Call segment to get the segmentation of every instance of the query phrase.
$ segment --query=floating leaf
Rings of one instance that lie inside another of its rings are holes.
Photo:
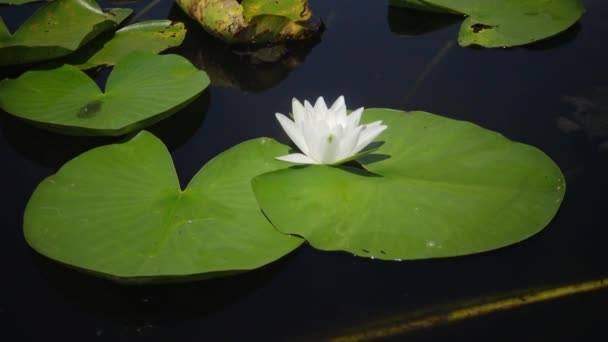
[[[561,172],[551,159],[534,147],[510,141],[499,134],[466,122],[449,119],[423,112],[403,112],[384,109],[368,109],[363,117],[366,122],[381,120],[389,127],[380,137],[384,143],[376,153],[359,159],[368,171],[350,167],[310,166],[280,170],[253,178],[253,188],[261,208],[279,231],[304,237],[315,247],[324,250],[343,250],[357,255],[385,259],[416,259],[455,256],[491,250],[520,241],[536,233],[546,226],[557,212],[565,191],[565,182]]]
[[[303,240],[277,232],[260,211],[250,186],[252,176],[284,167],[282,163],[273,159],[275,155],[288,152],[288,148],[269,139],[261,138],[243,143],[221,154],[206,164],[192,180],[185,190],[181,190],[170,155],[162,142],[149,133],[142,132],[127,143],[100,147],[85,153],[65,164],[57,173],[43,181],[34,192],[27,206],[24,221],[24,233],[29,244],[40,253],[63,263],[124,281],[149,282],[186,279],[190,277],[209,277],[258,268],[283,256],[299,246]]]
[[[284,17],[294,22],[305,21],[311,18],[312,14],[309,8],[306,0],[287,0],[275,1],[253,0],[244,0],[240,2],[243,9],[243,15],[245,22],[249,22],[257,16],[264,15],[270,15]]]
[[[175,53],[179,54],[189,59],[193,64],[207,73],[213,86],[230,87],[237,88],[249,92],[256,92],[263,91],[275,86],[285,79],[290,72],[303,64],[307,56],[320,41],[317,36],[307,40],[294,43],[288,42],[282,44],[262,45],[246,45],[240,44],[227,47],[225,43],[208,34],[204,30],[194,29],[189,31],[183,43],[175,49]],[[183,11],[178,9],[171,15],[172,20],[183,21],[189,20]]]
[[[307,0],[285,0],[277,1],[255,0],[177,0],[177,4],[191,17],[198,21],[209,33],[229,43],[262,43],[306,39],[319,29],[312,26],[308,22],[311,17],[311,13],[308,6]]]
[[[577,22],[585,10],[581,0],[473,0],[469,1],[453,0],[391,0],[390,4],[394,6],[402,6],[422,10],[464,14],[468,16],[462,24],[459,36],[459,42],[461,46],[478,45],[488,47],[501,47],[523,45],[550,37],[567,29]]]
[[[0,0],[0,5],[19,5],[28,3],[33,2],[37,2],[42,1],[44,0]]]
[[[0,42],[4,41],[5,40],[10,39],[11,35],[2,17],[0,17]]]
[[[104,93],[99,89],[94,81],[75,66],[65,65],[57,69],[40,71],[30,71],[15,79],[7,79],[0,82],[0,107],[14,115],[41,124],[45,128],[67,134],[86,135],[121,135],[150,125],[174,113],[201,93],[210,84],[207,75],[193,66],[189,61],[179,55],[164,55],[160,56],[147,52],[136,52],[123,59],[116,66],[108,78]]]
[[[52,59],[66,55],[76,50],[101,33],[115,27],[131,14],[132,10],[118,8],[103,12],[93,0],[55,0],[38,9],[30,18],[25,21],[15,33],[11,35],[3,22],[0,22],[0,65],[22,64]]]
[[[76,65],[82,69],[88,69],[96,66],[105,65],[114,65],[124,57],[135,51],[146,51],[158,53],[172,47],[179,46],[183,41],[186,34],[186,30],[183,23],[174,23],[169,20],[156,20],[142,22],[127,26],[117,31],[115,35],[107,37],[101,37],[95,40],[73,54],[67,59],[68,63]]]

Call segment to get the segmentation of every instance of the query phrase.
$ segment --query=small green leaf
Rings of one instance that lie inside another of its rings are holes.
[[[243,16],[246,22],[248,22],[255,17],[261,15],[270,15],[283,17],[295,22],[309,20],[312,16],[306,0],[282,0],[278,1],[256,0],[244,0],[240,3],[243,8]]]
[[[408,7],[421,10],[448,12],[464,14],[468,16],[462,24],[459,36],[459,42],[461,46],[477,45],[487,47],[502,47],[522,45],[541,40],[555,35],[569,28],[579,20],[584,11],[582,0],[475,0],[468,1],[454,0],[392,0],[390,5]]]
[[[453,120],[422,112],[407,113],[384,109],[369,109],[362,115],[365,122],[380,120],[389,127],[378,139],[385,143],[374,153],[358,159],[367,171],[350,167],[309,166],[276,171],[253,178],[253,188],[261,208],[279,231],[302,236],[315,247],[324,250],[343,250],[357,255],[389,260],[434,258],[462,255],[492,250],[520,241],[536,233],[548,224],[557,212],[565,192],[565,182],[562,173],[552,160],[536,148],[511,141],[496,133],[467,122]]]
[[[288,148],[269,139],[262,138],[245,142],[221,154],[206,164],[192,180],[186,189],[182,191],[168,151],[162,142],[149,133],[142,132],[128,142],[96,148],[77,157],[63,166],[57,173],[43,181],[34,192],[25,210],[24,231],[27,242],[40,253],[63,263],[121,281],[152,282],[187,280],[191,278],[220,276],[231,272],[255,269],[282,257],[299,246],[303,240],[277,232],[260,211],[250,186],[250,179],[256,175],[283,167],[273,156],[287,152]]]
[[[0,65],[5,65],[31,63],[64,56],[76,50],[104,31],[114,28],[127,17],[131,14],[132,10],[119,8],[103,12],[94,0],[56,0],[46,4],[29,17],[12,36],[4,25],[0,23]]]
[[[7,28],[5,23],[2,17],[0,17],[0,42],[4,41],[5,40],[10,39],[11,35]]]
[[[28,3],[33,2],[43,1],[43,0],[5,0],[0,0],[0,5],[19,5]],[[45,1],[47,1],[48,0],[44,0]]]
[[[411,9],[428,12],[442,13],[457,14],[463,14],[447,7],[442,7],[428,0],[389,0],[389,6],[410,8]]]
[[[138,51],[129,55],[118,63],[108,78],[105,91],[101,91],[93,80],[75,66],[65,65],[57,69],[40,71],[30,71],[15,79],[7,79],[0,82],[0,108],[16,116],[41,124],[45,128],[67,134],[84,135],[121,135],[147,126],[172,114],[200,94],[210,84],[207,75],[193,66],[189,61],[179,55],[166,55],[160,56],[147,52]]]
[[[198,21],[209,33],[229,43],[264,43],[306,39],[316,32],[316,28],[308,27],[307,22],[312,16],[308,6],[307,0],[283,0],[277,1],[255,0],[177,0],[177,4],[191,17]]]
[[[114,65],[129,54],[135,51],[146,51],[154,53],[159,53],[171,47],[179,46],[183,41],[186,34],[186,30],[183,23],[174,23],[169,20],[156,20],[141,22],[127,26],[117,31],[114,36],[104,37],[100,37],[68,57],[66,62],[77,66],[82,69],[87,69],[102,65]]]

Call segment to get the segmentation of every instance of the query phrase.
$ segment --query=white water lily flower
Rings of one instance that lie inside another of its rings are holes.
[[[344,97],[340,96],[329,109],[323,98],[319,97],[313,107],[308,101],[304,101],[304,106],[295,97],[292,102],[293,121],[278,112],[276,116],[282,127],[301,152],[278,157],[275,159],[302,164],[339,164],[356,158],[361,151],[367,146],[383,131],[388,127],[379,120],[365,125],[359,124],[364,108],[359,108],[348,115]]]

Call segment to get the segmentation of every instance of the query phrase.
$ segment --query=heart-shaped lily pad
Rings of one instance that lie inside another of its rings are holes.
[[[99,37],[67,58],[66,62],[77,66],[82,69],[87,69],[102,65],[114,65],[129,54],[135,51],[145,51],[158,53],[171,47],[179,46],[183,41],[186,34],[186,30],[183,23],[174,23],[169,20],[155,20],[141,22],[127,26],[119,30],[113,35],[108,35],[108,37]]]
[[[7,79],[0,82],[0,107],[14,115],[41,124],[45,128],[63,133],[81,135],[119,135],[142,128],[158,121],[174,113],[201,93],[210,84],[207,75],[193,66],[189,61],[178,55],[157,55],[147,52],[134,52],[117,64],[108,78],[104,93],[99,89],[95,82],[75,66],[65,65],[57,69],[40,71],[30,71],[15,79]]]
[[[94,0],[54,0],[37,10],[30,18],[26,20],[14,34],[10,34],[4,22],[0,19],[0,65],[5,65],[31,63],[64,56],[76,50],[104,31],[114,28],[127,17],[133,10],[120,8],[112,9],[106,12],[102,11]]]
[[[24,231],[27,242],[40,253],[63,263],[123,281],[145,282],[185,280],[194,277],[209,277],[258,268],[283,256],[299,246],[303,241],[299,238],[278,233],[260,211],[250,185],[251,178],[258,174],[284,167],[274,156],[288,151],[287,147],[267,138],[261,138],[245,142],[221,154],[206,164],[192,180],[186,189],[182,192],[169,154],[162,142],[149,133],[141,132],[129,142],[100,147],[82,154],[64,165],[57,173],[43,181],[34,192],[27,206],[24,221]]]
[[[501,47],[523,45],[550,37],[567,29],[578,21],[584,11],[582,0],[501,0],[497,1],[481,0],[391,0],[390,4],[394,6],[402,6],[421,10],[463,14],[468,16],[462,24],[459,36],[459,42],[461,46],[476,45],[487,47]]]
[[[253,178],[253,188],[261,208],[279,231],[304,237],[315,247],[324,250],[344,250],[358,255],[385,259],[416,259],[464,255],[499,248],[522,240],[536,233],[548,224],[557,212],[565,192],[565,181],[560,170],[549,157],[534,147],[511,141],[501,135],[467,122],[458,121],[423,112],[405,112],[383,109],[369,109],[362,115],[365,122],[381,120],[389,127],[378,139],[385,142],[376,153],[359,159],[370,172],[350,167],[311,166],[284,169]]]

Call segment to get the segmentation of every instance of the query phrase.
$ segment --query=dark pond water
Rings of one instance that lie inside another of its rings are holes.
[[[288,142],[274,118],[274,113],[289,111],[291,97],[313,99],[322,94],[329,100],[344,94],[350,107],[385,107],[410,110],[419,109],[459,119],[468,120],[545,151],[563,169],[569,187],[562,208],[553,222],[543,232],[524,242],[492,252],[457,258],[410,262],[384,262],[354,257],[344,253],[323,253],[304,245],[285,259],[259,270],[233,277],[189,284],[148,287],[124,287],[73,272],[39,256],[26,245],[22,235],[22,215],[26,202],[37,184],[67,161],[90,148],[116,140],[64,137],[33,128],[0,112],[0,200],[0,252],[3,276],[0,285],[0,339],[6,341],[201,341],[205,340],[316,341],[360,331],[377,324],[395,321],[425,309],[513,291],[578,282],[608,277],[608,218],[608,50],[606,46],[608,4],[602,0],[586,1],[587,12],[578,25],[557,37],[525,48],[490,50],[458,47],[456,40],[459,24],[448,18],[434,18],[402,10],[389,9],[386,1],[310,0],[313,11],[328,25],[319,42],[292,45],[287,55],[276,63],[261,63],[245,51],[235,51],[211,39],[190,22],[186,44],[176,51],[211,73],[215,85],[183,111],[151,128],[170,148],[183,184],[206,162],[220,152],[246,139],[267,135]],[[584,339],[605,331],[608,290],[559,299],[432,329],[423,329],[406,337],[411,341],[440,339],[523,340]],[[137,9],[138,20],[164,18],[185,19],[170,0],[151,2],[140,0],[129,2],[101,2],[106,7],[123,5]],[[39,4],[0,8],[0,14],[13,31]],[[6,68],[0,78],[18,71]],[[150,3],[154,4],[148,11],[140,12]]]

